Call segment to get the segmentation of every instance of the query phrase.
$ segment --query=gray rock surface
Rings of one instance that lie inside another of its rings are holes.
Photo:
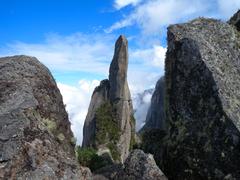
[[[229,21],[230,24],[234,25],[237,29],[239,32],[240,30],[240,10],[238,10],[238,13],[237,11]]]
[[[71,131],[67,113],[66,113],[60,92],[49,70],[34,57],[21,56],[8,57],[0,58],[0,179],[63,179],[85,179],[91,177],[91,172],[86,168],[80,167],[75,159],[74,151],[73,136]]]
[[[146,154],[141,150],[135,149],[137,150],[132,151],[129,156],[126,160],[124,164],[124,169],[118,173],[115,179],[118,180],[167,180],[167,178],[163,173],[158,167],[155,162],[152,155],[150,154]]]
[[[165,86],[164,77],[161,77],[158,81],[155,88],[154,92],[151,99],[151,104],[148,110],[148,112],[146,118],[146,122],[142,129],[139,131],[141,132],[154,129],[165,130],[166,130],[165,114],[164,109],[164,102]]]
[[[87,115],[84,123],[83,134],[83,141],[82,146],[85,147],[91,147],[95,146],[95,137],[94,139],[96,132],[96,119],[95,114],[98,108],[107,101],[108,101],[109,97],[109,89],[110,87],[108,79],[101,81],[99,86],[95,88],[95,89],[92,95],[90,104],[89,106]]]
[[[84,125],[83,143],[83,147],[93,147],[97,149],[110,149],[113,156],[113,150],[115,155],[116,156],[112,158],[116,161],[124,162],[129,152],[131,140],[135,137],[135,122],[133,122],[133,113],[132,102],[130,92],[128,86],[127,80],[128,58],[128,43],[125,37],[121,35],[118,39],[115,45],[115,49],[114,56],[112,62],[110,66],[109,75],[109,80],[104,80],[99,87],[97,87],[93,93],[87,117],[86,117]],[[107,118],[110,119],[105,125],[107,127],[98,127],[103,125],[106,122],[100,122]],[[100,109],[102,112],[97,111]],[[115,136],[110,138],[109,136]],[[113,127],[108,127],[111,125]]]
[[[161,167],[169,178],[176,179],[225,179],[231,177],[230,179],[240,179],[240,132],[240,61],[240,32],[234,27],[226,23],[212,19],[200,18],[184,24],[173,25],[168,28],[168,48],[165,67],[166,93],[165,105],[166,113],[166,117],[169,124],[168,135],[166,142],[165,140],[166,151],[163,157],[163,163]]]

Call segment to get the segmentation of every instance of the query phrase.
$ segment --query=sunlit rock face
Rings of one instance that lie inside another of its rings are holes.
[[[108,152],[110,151],[110,155],[115,162],[123,162],[127,157],[130,149],[133,142],[135,138],[135,121],[133,115],[132,101],[127,81],[128,57],[128,43],[126,38],[121,35],[118,39],[115,45],[115,50],[112,62],[111,63],[109,73],[109,80],[105,80],[101,82],[100,86],[97,87],[93,93],[88,112],[85,122],[84,126],[83,135],[83,147],[92,147],[96,148],[101,155],[101,151]]]
[[[239,169],[240,165],[240,104],[240,32],[237,30],[238,26],[233,26],[217,20],[211,19],[199,18],[188,23],[173,25],[168,28],[168,48],[165,65],[165,80],[166,92],[165,103],[166,119],[169,127],[164,144],[166,146],[164,155],[162,157],[163,162],[161,167],[169,178],[178,179],[240,179],[240,173]],[[232,23],[236,25],[239,23]]]
[[[71,131],[67,113],[63,104],[62,97],[54,79],[49,70],[34,57],[20,56],[7,57],[0,58],[0,147],[0,179],[83,179],[92,177],[89,169],[80,167],[75,159],[74,146],[74,139]]]

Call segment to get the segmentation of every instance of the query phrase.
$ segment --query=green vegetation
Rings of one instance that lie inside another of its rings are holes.
[[[57,126],[56,122],[50,119],[46,118],[44,118],[43,121],[44,124],[51,133],[54,133],[56,131],[57,127]]]
[[[65,137],[63,133],[59,133],[57,136],[58,140],[60,141],[64,141],[65,139]]]
[[[110,150],[112,156],[114,160],[116,160],[120,159],[120,156],[116,145],[119,139],[120,135],[120,130],[116,121],[114,117],[114,111],[112,105],[109,103],[111,102],[106,102],[97,109],[96,114],[96,140],[97,144],[107,144],[107,146]]]
[[[75,137],[71,137],[70,142],[73,146],[75,146],[77,141]]]
[[[111,153],[111,155],[114,161],[115,160],[119,160],[120,162],[120,153],[118,151],[116,144],[114,144],[110,142],[109,142],[107,146],[109,149]]]
[[[109,162],[100,156],[98,156],[96,150],[92,148],[82,148],[79,146],[76,147],[76,152],[77,158],[80,164],[83,166],[89,167],[92,170],[90,171],[94,171],[109,164]]]

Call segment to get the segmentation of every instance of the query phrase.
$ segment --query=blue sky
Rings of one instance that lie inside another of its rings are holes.
[[[69,113],[73,131],[80,144],[82,137],[82,128],[93,89],[98,85],[100,80],[108,77],[108,69],[113,55],[114,43],[120,34],[124,34],[127,38],[129,42],[129,61],[128,80],[133,98],[138,93],[145,89],[153,87],[160,76],[164,74],[164,60],[166,49],[166,29],[169,24],[182,23],[197,17],[211,17],[223,20],[228,20],[235,11],[240,8],[240,0],[147,0],[57,0],[1,0],[0,9],[1,28],[0,29],[1,38],[0,45],[0,56],[6,56],[20,54],[35,56],[50,69],[56,79]],[[143,114],[143,119],[139,120],[137,125],[140,127],[145,119]],[[150,99],[148,96],[145,103],[149,104]],[[139,112],[145,114],[147,105],[144,112]]]

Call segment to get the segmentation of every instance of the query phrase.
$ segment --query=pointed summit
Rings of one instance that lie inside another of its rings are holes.
[[[109,72],[110,90],[110,100],[113,101],[114,101],[120,98],[120,99],[127,96],[128,99],[129,97],[129,92],[127,92],[126,93],[125,88],[127,85],[127,79],[128,59],[128,42],[126,38],[122,35],[120,35],[120,36],[115,44],[115,50],[112,62],[111,63]]]
[[[135,121],[133,115],[133,111],[131,97],[130,92],[128,86],[127,78],[128,60],[128,43],[126,38],[122,35],[118,39],[115,44],[115,50],[112,62],[111,63],[109,71],[109,80],[105,80],[99,87],[97,87],[93,93],[87,116],[85,120],[84,126],[83,137],[83,147],[92,147],[96,149],[100,155],[102,151],[103,152],[110,152],[110,155],[115,162],[119,162],[123,163],[127,157],[131,148],[134,143],[135,139]]]

